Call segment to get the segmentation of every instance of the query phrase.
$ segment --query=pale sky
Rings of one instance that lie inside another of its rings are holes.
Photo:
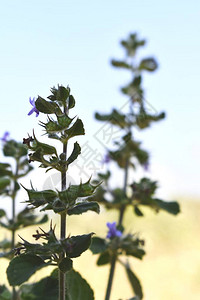
[[[167,118],[163,121],[154,125],[151,129],[144,132],[137,132],[138,138],[144,142],[144,148],[151,150],[151,164],[150,171],[145,174],[160,182],[160,194],[167,199],[179,197],[200,197],[199,179],[200,162],[199,158],[200,146],[199,135],[200,91],[199,87],[200,73],[200,2],[194,0],[190,1],[143,1],[113,1],[83,1],[37,0],[33,1],[21,0],[22,1],[1,1],[0,18],[1,51],[0,64],[0,84],[1,90],[0,103],[1,107],[0,114],[1,121],[0,136],[6,131],[11,131],[11,137],[20,140],[34,129],[39,132],[37,124],[40,118],[26,116],[31,108],[28,99],[39,94],[44,97],[48,96],[50,87],[59,84],[70,86],[77,102],[76,109],[74,115],[78,114],[85,124],[86,136],[80,139],[83,144],[89,140],[93,148],[98,148],[101,153],[105,152],[93,137],[102,125],[93,119],[94,111],[105,112],[110,112],[113,106],[120,108],[127,100],[119,91],[120,86],[130,81],[126,73],[113,68],[109,64],[111,58],[123,58],[124,53],[119,44],[120,40],[125,38],[132,32],[138,32],[139,36],[148,40],[147,45],[140,55],[156,57],[159,63],[159,70],[153,74],[146,74],[144,80],[145,96],[148,101],[157,111],[166,110]],[[33,180],[36,173],[32,172]]]

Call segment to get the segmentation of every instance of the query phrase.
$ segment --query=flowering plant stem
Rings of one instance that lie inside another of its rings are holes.
[[[117,260],[117,255],[113,255],[111,262],[111,264],[109,276],[106,292],[105,300],[109,300],[110,299],[110,295],[113,281],[114,274],[116,262]],[[124,184],[123,191],[124,189],[124,194],[126,194],[126,190],[128,179],[128,171],[129,159],[127,159],[125,168],[124,172]],[[123,219],[125,210],[125,208],[123,205],[120,210],[119,220],[118,222],[118,226],[121,226],[122,224]]]
[[[12,220],[13,224],[15,223],[16,215],[16,196],[15,183],[15,179],[13,182],[13,190],[11,195],[12,203]],[[11,249],[14,249],[15,247],[15,231],[16,231],[14,227],[13,228],[12,232]],[[17,299],[17,295],[15,287],[13,287],[12,290],[12,300],[16,300]],[[15,176],[17,179],[19,168],[19,160],[16,159],[16,167]]]
[[[59,271],[59,300],[65,300],[66,290],[67,286],[66,288],[65,277],[65,273],[63,273],[60,269]],[[66,237],[66,212],[62,212],[61,215],[61,220],[60,233],[60,237],[61,239],[65,239]],[[66,189],[66,171],[65,171],[61,173],[61,187],[62,191]],[[63,146],[63,153],[65,156],[66,158],[67,154],[67,143],[64,143]],[[67,114],[68,114],[68,112],[66,108],[64,108],[64,113]],[[62,255],[64,258],[64,253]]]

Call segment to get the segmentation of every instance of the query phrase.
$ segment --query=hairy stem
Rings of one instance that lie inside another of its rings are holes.
[[[66,290],[66,282],[65,277],[66,279],[65,273],[63,273],[60,269],[59,271],[59,300],[65,300]],[[66,212],[62,212],[64,213],[61,213],[60,233],[60,237],[61,239],[65,239],[66,237]],[[66,189],[66,171],[65,171],[61,173],[61,189],[64,190]],[[67,144],[63,144],[63,152],[66,157],[67,155]],[[64,113],[67,113],[66,107],[64,110]],[[61,256],[62,259],[64,256],[64,252]]]

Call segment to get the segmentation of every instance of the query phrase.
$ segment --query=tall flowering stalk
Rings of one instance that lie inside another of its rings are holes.
[[[165,116],[165,112],[157,113],[144,98],[144,91],[142,85],[143,73],[148,72],[152,73],[157,69],[158,65],[155,59],[151,57],[145,58],[138,61],[138,49],[145,45],[145,40],[139,40],[137,34],[131,34],[127,40],[122,40],[121,43],[125,51],[125,60],[112,60],[112,65],[117,68],[129,71],[131,75],[131,81],[121,89],[122,93],[128,97],[126,109],[120,110],[114,108],[110,114],[102,114],[96,113],[96,119],[100,121],[107,122],[111,128],[115,127],[121,130],[121,137],[113,141],[113,147],[107,150],[107,154],[106,159],[108,163],[112,160],[124,173],[124,181],[123,186],[111,189],[109,185],[109,181],[112,177],[111,170],[104,174],[99,174],[99,179],[104,180],[104,184],[98,190],[94,199],[109,209],[113,209],[117,210],[119,215],[117,223],[108,223],[109,230],[106,239],[95,237],[93,239],[91,249],[94,254],[101,253],[96,265],[110,264],[110,270],[106,292],[105,300],[109,300],[111,292],[116,262],[121,263],[124,267],[135,296],[133,299],[143,299],[143,291],[139,280],[131,268],[129,262],[121,260],[119,256],[132,256],[141,260],[146,252],[143,250],[144,242],[137,234],[127,234],[124,225],[124,216],[127,208],[131,206],[134,212],[137,217],[142,217],[143,213],[141,209],[142,206],[148,206],[156,212],[163,210],[174,215],[179,214],[179,206],[177,202],[166,202],[156,197],[157,182],[145,177],[138,182],[134,181],[134,173],[138,167],[148,168],[149,164],[149,155],[147,151],[143,149],[140,142],[136,140],[134,133],[150,127],[152,123],[162,120]],[[115,131],[115,129],[109,131]]]
[[[69,114],[71,110],[75,105],[75,98],[71,95],[69,87],[58,86],[58,88],[51,88],[51,94],[47,100],[39,96],[35,102],[31,102],[33,108],[30,113],[36,112],[36,116],[40,113],[47,115],[47,123],[41,122],[40,123],[49,139],[53,139],[62,144],[62,152],[59,154],[54,146],[40,142],[33,131],[33,136],[29,136],[23,140],[29,150],[29,163],[39,162],[41,168],[44,168],[48,172],[53,169],[60,173],[61,181],[61,186],[60,190],[46,190],[38,191],[33,187],[30,189],[24,187],[27,192],[29,199],[25,202],[33,208],[39,208],[43,211],[51,210],[55,213],[60,215],[60,235],[58,238],[55,233],[55,225],[51,223],[48,233],[41,228],[33,235],[36,241],[42,240],[42,243],[31,243],[22,238],[20,245],[16,250],[16,256],[11,262],[7,270],[8,279],[11,285],[19,285],[28,280],[30,276],[40,269],[50,265],[56,267],[50,277],[46,277],[36,284],[23,286],[21,294],[22,298],[26,295],[27,290],[34,299],[58,299],[62,300],[69,299],[94,299],[93,292],[89,286],[78,273],[73,270],[73,263],[72,259],[78,257],[89,248],[93,233],[75,236],[71,236],[67,235],[66,222],[66,217],[72,215],[78,215],[86,212],[90,210],[99,213],[99,206],[97,202],[91,200],[98,185],[92,185],[89,179],[85,184],[80,179],[80,184],[67,186],[67,176],[70,169],[70,164],[75,161],[81,152],[81,146],[75,141],[71,154],[67,156],[67,148],[68,144],[72,138],[85,134],[83,123],[79,118],[70,118]]]
[[[2,138],[3,154],[6,158],[12,158],[13,162],[12,165],[9,163],[0,163],[0,195],[5,198],[5,197],[10,198],[11,202],[11,218],[8,217],[6,211],[0,208],[0,226],[4,228],[10,232],[10,238],[6,238],[0,242],[0,250],[1,248],[0,258],[12,259],[14,252],[14,248],[18,246],[19,241],[16,241],[16,233],[19,233],[20,229],[33,225],[37,224],[41,224],[47,221],[47,215],[44,215],[42,218],[38,219],[36,215],[35,216],[30,208],[26,207],[20,212],[16,215],[16,203],[18,192],[20,191],[20,187],[19,183],[21,179],[27,175],[32,169],[32,167],[29,163],[27,157],[27,148],[21,143],[17,142],[13,139],[9,139],[9,132],[5,132]],[[9,291],[5,286],[0,286],[0,297],[4,297],[7,293],[9,299],[18,300],[19,292],[13,285],[12,295]]]

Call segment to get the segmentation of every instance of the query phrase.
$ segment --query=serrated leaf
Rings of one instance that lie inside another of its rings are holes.
[[[35,100],[35,105],[38,110],[39,111],[46,114],[51,114],[56,113],[57,110],[61,111],[59,107],[56,103],[51,101],[47,101],[41,97],[39,95],[36,101]]]
[[[64,273],[65,273],[71,270],[73,265],[73,263],[71,259],[67,257],[66,257],[64,258],[63,258],[59,264],[59,269]]]
[[[82,122],[81,119],[77,119],[75,123],[72,126],[72,127],[64,131],[67,136],[68,137],[63,140],[68,140],[73,137],[76,136],[80,135],[84,135],[85,133],[84,127]]]
[[[100,253],[105,252],[108,246],[107,245],[105,240],[101,238],[97,237],[93,237],[92,240],[90,247],[90,251],[91,250],[93,254],[97,254]]]
[[[63,246],[65,249],[67,256],[71,258],[74,258],[79,256],[89,248],[91,243],[91,238],[93,234],[94,233],[92,233],[88,234],[75,236],[73,236],[62,241],[61,242]]]
[[[94,295],[93,291],[90,286],[87,282],[78,272],[74,270],[70,270],[70,271],[66,273],[66,284],[67,288],[66,293],[66,300],[94,300]],[[58,271],[57,269],[52,272],[51,277],[55,278],[56,280],[58,277]],[[45,300],[50,300],[45,298],[44,299]],[[38,299],[39,300],[43,300],[43,299]],[[57,283],[58,285],[58,281],[57,279]]]
[[[68,209],[67,214],[70,215],[78,215],[88,211],[95,211],[93,212],[99,213],[100,212],[100,208],[97,202],[82,202],[84,203],[80,203],[76,204],[73,208]]]
[[[67,165],[71,164],[74,160],[76,160],[78,156],[81,152],[81,148],[79,144],[77,142],[73,144],[75,145],[74,146],[73,150],[71,154],[67,160]]]
[[[51,155],[55,154],[57,157],[57,153],[56,148],[48,144],[39,142],[36,138],[35,134],[33,132],[34,139],[33,146],[32,144],[31,150],[36,151],[36,150],[40,150],[42,151],[42,155]]]
[[[27,189],[24,187],[28,194],[29,198],[30,199],[25,202],[29,203],[34,206],[37,207],[44,205],[47,203],[52,203],[58,196],[58,195],[55,191],[51,190],[35,191],[37,190],[31,189]]]
[[[54,120],[50,118],[48,118],[48,122],[47,123],[41,122],[40,123],[41,126],[44,127],[47,133],[52,135],[56,133],[61,132],[67,129],[72,121],[74,120],[70,118],[67,115],[63,114],[59,116],[57,116],[57,121]]]
[[[94,300],[94,295],[93,291],[85,279],[77,272],[73,270],[70,270],[66,275],[66,284],[68,288],[67,291],[68,291],[66,295],[66,300]]]
[[[12,286],[17,286],[28,280],[36,271],[42,268],[47,266],[48,264],[45,263],[41,257],[35,255],[27,254],[23,254],[19,256],[14,258],[10,263],[7,269],[7,275],[9,283]]]
[[[142,299],[143,298],[143,294],[141,285],[139,279],[137,277],[130,268],[128,264],[125,268],[126,272],[127,275],[132,288],[134,293],[136,293],[134,294],[140,298],[138,299]]]
[[[110,263],[111,259],[111,257],[108,251],[104,251],[106,252],[101,253],[97,261],[97,265],[99,266],[104,265]]]

